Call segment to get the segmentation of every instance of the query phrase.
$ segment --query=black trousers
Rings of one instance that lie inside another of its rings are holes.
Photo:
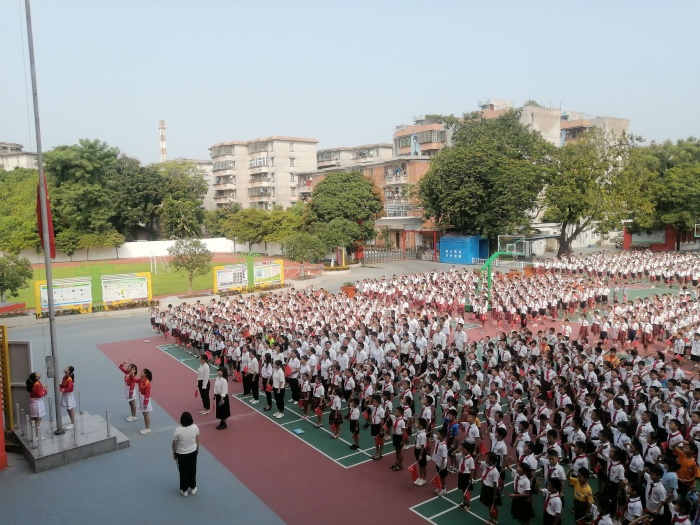
[[[253,399],[258,400],[259,398],[259,374],[254,374],[256,375],[251,375],[251,381],[250,386]]]
[[[285,407],[284,401],[285,392],[285,388],[280,388],[282,389],[275,389],[274,393],[275,399],[276,404],[278,412],[283,412]]]
[[[265,393],[267,406],[271,408],[272,402],[272,392],[270,391],[266,388],[268,384],[272,386],[272,378],[267,378],[263,377],[262,379],[262,383],[263,389]]]
[[[177,463],[179,472],[180,486],[180,490],[183,491],[190,489],[196,488],[196,476],[197,458],[198,452],[197,451],[187,454],[177,454]]]
[[[288,378],[287,381],[290,387],[291,391],[292,398],[294,402],[298,402],[300,398],[300,391],[298,378]]]
[[[199,394],[201,398],[204,410],[210,410],[210,393],[208,385],[209,384],[207,381],[207,388],[203,388],[203,381],[198,379],[198,386]]]
[[[251,392],[251,385],[252,375],[247,373],[244,373],[242,378],[243,382],[243,395],[248,396]]]

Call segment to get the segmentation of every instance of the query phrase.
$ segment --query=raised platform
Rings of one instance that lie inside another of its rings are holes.
[[[34,472],[40,472],[99,455],[119,450],[130,446],[129,439],[110,424],[110,436],[107,435],[107,426],[104,418],[84,412],[82,415],[76,415],[76,432],[73,428],[60,435],[54,435],[55,425],[50,425],[47,417],[43,422],[41,433],[44,437],[40,447],[36,441],[32,444],[31,433],[22,434],[19,430],[13,431],[19,441],[24,455]],[[64,426],[70,423],[69,417],[64,416],[63,422]]]

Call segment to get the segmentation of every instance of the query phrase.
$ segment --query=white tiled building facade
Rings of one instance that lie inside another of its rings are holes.
[[[295,204],[299,199],[298,173],[315,170],[317,161],[317,139],[277,136],[272,136],[248,141],[233,141],[216,144],[209,148],[213,164],[213,200],[216,206],[220,207],[233,202],[238,202],[245,208],[256,208],[264,210],[271,210],[277,205],[288,208]]]

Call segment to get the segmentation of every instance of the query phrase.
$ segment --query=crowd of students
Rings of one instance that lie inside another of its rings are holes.
[[[268,293],[266,297],[238,296],[151,311],[152,326],[191,352],[215,360],[226,375],[243,382],[245,399],[257,404],[261,385],[270,410],[274,393],[278,416],[284,414],[285,388],[317,428],[329,423],[332,438],[339,438],[343,423],[348,421],[355,451],[368,433],[374,448],[373,460],[382,460],[389,441],[395,452],[391,470],[409,469],[405,449],[414,448],[410,467],[417,487],[432,483],[441,497],[454,485],[466,496],[461,508],[470,512],[472,492],[494,517],[504,497],[512,498],[511,516],[526,525],[534,516],[532,497],[544,495],[543,523],[557,525],[566,506],[563,489],[568,484],[575,488],[571,507],[576,519],[606,525],[619,518],[626,524],[648,519],[657,524],[690,525],[693,518],[700,438],[700,385],[684,359],[700,364],[700,336],[696,288],[700,259],[695,254],[602,253],[538,262],[535,275],[496,278],[489,295],[483,275],[464,269],[436,270],[358,282],[356,297],[313,290]],[[650,297],[629,299],[630,286],[641,280],[658,287]],[[470,337],[464,325],[472,320],[498,332],[494,337]],[[588,481],[597,477],[596,494]],[[505,483],[510,469],[513,481]],[[576,334],[571,322],[580,324]]]

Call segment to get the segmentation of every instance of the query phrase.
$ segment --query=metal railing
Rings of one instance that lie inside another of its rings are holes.
[[[400,249],[374,248],[364,250],[364,262],[367,264],[396,261],[415,259],[422,259],[423,248],[411,247],[412,248]]]
[[[491,264],[496,267],[506,267],[523,269],[527,263],[522,261],[505,260],[499,259],[495,259]],[[482,258],[472,258],[472,265],[482,265],[488,260]]]

